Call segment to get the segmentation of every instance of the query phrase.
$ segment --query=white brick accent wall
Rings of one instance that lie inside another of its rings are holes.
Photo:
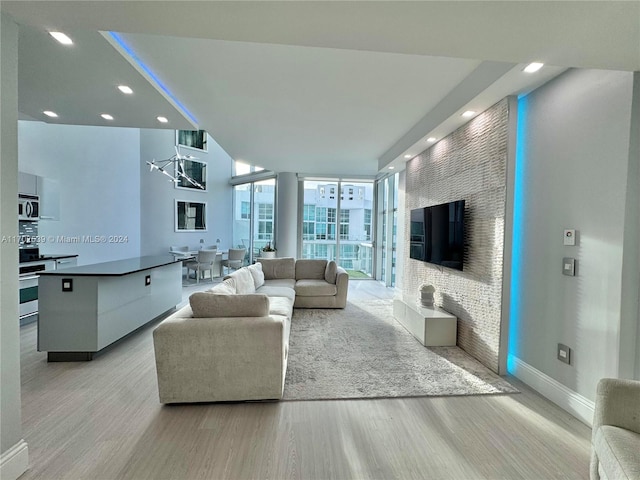
[[[419,287],[424,283],[432,284],[436,287],[435,303],[458,317],[457,345],[494,371],[498,372],[498,354],[500,335],[502,291],[508,124],[508,101],[504,99],[422,153],[407,163],[405,239],[409,239],[409,212],[413,209],[462,199],[466,200],[465,211],[465,242],[464,271],[453,270],[411,259],[406,254],[404,261],[403,294],[417,299]]]

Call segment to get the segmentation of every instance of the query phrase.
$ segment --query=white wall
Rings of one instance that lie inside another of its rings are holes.
[[[623,258],[621,333],[620,338],[620,375],[626,378],[634,378],[640,380],[640,72],[634,72],[634,82],[631,125],[630,129],[629,164],[627,180],[624,251]]]
[[[519,136],[517,176],[523,179],[523,201],[519,208],[523,218],[514,228],[522,227],[517,285],[511,296],[519,302],[510,320],[510,354],[587,399],[594,399],[597,380],[606,376],[619,376],[619,340],[621,320],[621,288],[630,138],[632,73],[585,70],[570,70],[532,93],[519,103],[518,116],[524,135]],[[568,277],[561,274],[563,257],[575,257],[579,263],[577,277]],[[556,345],[560,342],[572,348],[572,366],[556,360]],[[562,246],[564,228],[577,228],[579,243],[576,247]]]
[[[504,373],[500,354],[502,330],[502,304],[505,209],[507,194],[506,183],[509,131],[510,126],[508,100],[503,99],[421,153],[407,162],[405,179],[406,199],[403,223],[406,249],[410,238],[410,222],[408,217],[412,209],[465,199],[464,270],[459,271],[412,259],[405,249],[402,288],[405,299],[416,299],[421,283],[432,284],[435,288],[435,304],[458,317],[457,345],[496,373]]]
[[[18,131],[19,171],[57,180],[60,187],[60,221],[43,220],[39,221],[39,236],[45,239],[45,243],[40,243],[41,253],[66,254],[78,254],[78,264],[88,264],[140,256],[140,129],[109,127],[81,126],[48,124],[40,122],[20,121]],[[104,236],[106,240],[92,243],[82,238],[86,236]],[[111,236],[125,237],[126,241],[117,243],[109,241]],[[63,241],[60,237],[79,237],[80,241]]]
[[[232,187],[228,184],[232,171],[232,160],[224,150],[209,136],[208,141],[208,151],[204,152],[183,147],[180,151],[197,156],[198,160],[207,163],[208,177],[206,192],[176,189],[167,177],[156,171],[150,172],[146,161],[167,159],[175,153],[175,131],[143,129],[140,132],[139,170],[140,174],[141,248],[141,255],[152,255],[168,253],[170,245],[187,245],[195,249],[201,246],[200,239],[204,240],[204,245],[216,244],[216,239],[221,238],[220,247],[227,250],[232,244]],[[175,199],[202,202],[207,202],[206,232],[175,232]]]
[[[20,345],[18,311],[18,245],[13,241],[4,242],[0,242],[0,307],[0,477],[7,480],[13,480],[23,473],[28,465],[28,453],[27,444],[22,440],[20,374]],[[18,50],[18,26],[10,19],[2,14],[0,21],[0,127],[0,204],[2,208],[0,215],[1,235],[11,237],[17,235],[17,187],[18,171],[17,136],[18,66],[17,62]]]

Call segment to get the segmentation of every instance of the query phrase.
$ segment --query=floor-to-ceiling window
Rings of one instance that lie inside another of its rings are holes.
[[[398,207],[398,193],[399,175],[395,174],[384,178],[377,182],[378,212],[377,246],[378,269],[376,277],[388,286],[395,286],[396,281],[397,249]]]
[[[246,262],[250,263],[258,256],[261,249],[268,243],[273,244],[275,237],[275,178],[260,179],[251,176],[256,174],[269,176],[269,172],[263,172],[261,168],[236,162],[235,170],[238,176],[234,177],[234,184],[233,203],[234,212],[233,219],[233,248],[247,248]]]
[[[371,278],[373,273],[372,219],[373,201],[373,182],[362,182],[305,180],[302,184],[304,192],[302,210],[302,258],[321,258],[335,261],[349,272],[351,278]]]

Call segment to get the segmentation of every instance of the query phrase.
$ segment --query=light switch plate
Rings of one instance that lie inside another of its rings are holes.
[[[571,351],[570,347],[560,343],[558,343],[557,348],[557,359],[564,363],[569,364],[571,363]]]
[[[564,231],[564,235],[563,244],[569,246],[575,246],[576,244],[576,230],[574,229],[565,229]]]
[[[575,276],[575,264],[576,260],[573,258],[569,257],[565,257],[562,259],[563,265],[562,273],[565,275],[570,276]]]
[[[72,292],[73,290],[73,279],[69,278],[63,278],[62,281],[62,291],[65,292]]]

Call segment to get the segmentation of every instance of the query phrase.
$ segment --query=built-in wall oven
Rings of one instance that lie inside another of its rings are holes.
[[[55,269],[55,260],[44,260],[39,262],[32,262],[19,266],[19,314],[21,319],[34,315],[38,312],[38,281],[39,277],[38,273],[47,270]]]
[[[19,311],[20,319],[36,314],[38,311],[38,282],[39,276],[35,274],[21,274],[19,281],[20,286],[19,295],[20,300]]]

